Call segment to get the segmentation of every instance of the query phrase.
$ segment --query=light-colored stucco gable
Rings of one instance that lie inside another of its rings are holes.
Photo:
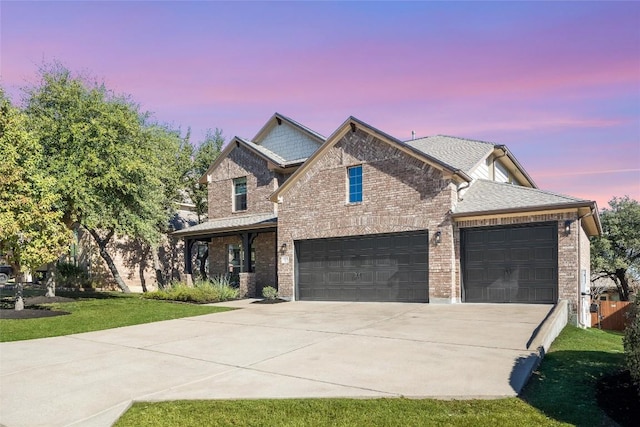
[[[254,140],[255,143],[269,150],[287,161],[291,161],[301,159],[305,159],[312,155],[321,145],[319,142],[296,128],[285,121],[281,121],[273,126],[262,136],[260,140]]]

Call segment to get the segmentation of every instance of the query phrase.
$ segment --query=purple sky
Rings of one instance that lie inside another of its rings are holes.
[[[412,129],[419,136],[442,134],[479,139],[507,145],[542,189],[597,201],[601,209],[612,196],[628,195],[640,201],[640,3],[636,2],[441,2],[411,3],[133,2],[15,2],[3,0],[0,4],[0,83],[17,103],[20,99],[20,87],[34,82],[37,68],[44,62],[58,60],[74,71],[88,71],[119,93],[128,93],[158,120],[186,130],[190,125],[196,142],[203,137],[207,128],[221,128],[226,136],[252,137],[276,110],[328,136],[350,114],[400,139],[410,139]]]

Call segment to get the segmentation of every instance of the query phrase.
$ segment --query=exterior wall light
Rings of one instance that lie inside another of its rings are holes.
[[[434,239],[436,245],[439,245],[441,242],[441,231],[437,231],[435,234]]]
[[[287,250],[287,243],[283,243],[281,246],[280,250],[281,254],[285,254]]]
[[[569,220],[566,220],[564,224],[564,231],[565,235],[570,235],[571,233],[571,223],[573,223]]]

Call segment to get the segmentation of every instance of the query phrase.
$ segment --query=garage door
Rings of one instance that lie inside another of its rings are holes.
[[[296,241],[297,261],[297,298],[302,300],[345,301],[375,301],[428,302],[428,236],[427,232],[412,232],[408,233],[375,235],[340,238]]]
[[[521,226],[474,228],[462,229],[461,234],[463,249],[462,267],[463,271],[463,289],[465,302],[482,302],[501,303],[506,302],[529,303],[555,303],[558,297],[557,223],[547,223]]]

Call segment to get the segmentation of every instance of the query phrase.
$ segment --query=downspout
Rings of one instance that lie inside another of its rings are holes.
[[[582,271],[581,266],[581,238],[580,234],[582,231],[582,220],[585,218],[594,214],[595,210],[592,206],[590,211],[583,215],[578,217],[577,222],[577,236],[578,258],[577,275],[579,283],[580,293],[579,297],[580,297],[581,306],[579,307],[580,313],[578,317],[578,325],[586,329],[587,325],[582,322],[582,312],[586,312],[586,307],[585,309],[584,305],[590,306],[591,301],[585,301],[587,295],[591,295],[589,291],[582,292],[581,287],[581,275]],[[588,281],[589,277],[584,279]],[[585,283],[585,287],[588,285]]]
[[[494,146],[497,148],[501,150],[502,150],[502,155],[494,157],[492,163],[492,181],[495,181],[495,161],[503,157],[507,156],[507,151],[506,146],[502,145],[497,145],[499,146]]]

